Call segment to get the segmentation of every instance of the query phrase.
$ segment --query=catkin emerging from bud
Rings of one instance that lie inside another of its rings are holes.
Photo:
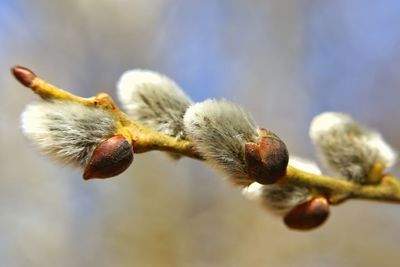
[[[190,99],[179,87],[175,82],[164,76],[155,72],[140,70],[132,70],[124,73],[119,80],[117,86],[118,92],[118,96],[126,111],[130,118],[158,131],[164,134],[175,137],[179,139],[185,139],[183,127],[183,117],[187,109],[192,103]]]
[[[253,181],[259,179],[264,182],[271,183],[284,174],[286,170],[287,160],[287,149],[277,136],[265,129],[258,128],[251,117],[249,113],[245,112],[241,107],[225,100],[207,100],[191,106],[187,111],[184,117],[184,124],[188,139],[192,141],[198,151],[208,162],[220,169],[230,177],[233,182],[240,185],[247,185]]]
[[[284,215],[294,207],[312,198],[312,194],[308,188],[292,184],[278,183],[269,185],[265,185],[255,182],[242,190],[242,194],[252,200],[260,202],[264,207],[276,214],[280,215]],[[290,156],[289,165],[314,174],[321,174],[319,167],[314,162],[293,156]]]
[[[85,106],[81,104],[68,101],[56,101],[46,102],[42,101],[27,106],[21,117],[22,121],[22,128],[25,135],[45,154],[65,164],[69,164],[84,167],[89,161],[96,146],[103,140],[113,135],[116,130],[116,118],[112,113],[106,110]]]
[[[381,170],[392,166],[396,159],[396,154],[392,148],[385,142],[379,133],[370,129],[356,121],[347,114],[334,112],[327,112],[319,115],[314,118],[311,124],[310,131],[310,136],[316,147],[324,163],[332,169],[347,179],[359,183],[365,183],[370,180],[376,166],[382,166]]]
[[[184,117],[184,126],[189,139],[194,143],[195,147],[207,161],[227,174],[234,183],[246,185],[251,182],[246,171],[246,167],[244,157],[244,146],[246,142],[257,142],[257,127],[250,115],[238,106],[225,100],[206,100],[206,101],[195,104],[188,109]]]

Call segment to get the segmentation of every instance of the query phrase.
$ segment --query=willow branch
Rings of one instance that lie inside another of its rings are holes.
[[[319,193],[327,197],[331,204],[338,204],[348,199],[365,199],[390,202],[396,202],[400,203],[400,183],[398,179],[390,175],[383,176],[379,184],[369,185],[362,185],[332,177],[319,175],[308,173],[298,169],[289,166],[287,170],[287,174],[282,183],[291,183],[300,185],[315,189]]]
[[[37,94],[46,101],[57,100],[62,100],[75,102],[84,105],[110,110],[115,113],[125,132],[133,140],[132,145],[135,153],[142,153],[154,150],[170,152],[196,159],[202,160],[201,155],[196,152],[192,143],[186,140],[181,140],[162,134],[135,121],[130,120],[126,114],[121,111],[109,95],[102,93],[90,98],[83,98],[72,94],[48,83],[44,80],[38,77],[31,71],[23,67],[16,66],[11,70],[17,80]],[[366,199],[379,201],[394,202],[400,203],[400,181],[393,176],[387,175],[381,178],[379,183],[371,185],[362,185],[332,177],[308,173],[290,166],[287,169],[287,175],[281,179],[279,183],[295,184],[309,188],[316,194],[325,196],[331,204],[339,204],[348,199]]]
[[[95,107],[112,111],[117,117],[119,121],[126,131],[126,134],[130,136],[134,141],[132,144],[135,153],[142,153],[154,150],[165,151],[174,153],[193,158],[201,159],[200,155],[194,151],[191,142],[184,140],[177,140],[177,139],[160,133],[135,121],[130,120],[126,114],[121,111],[109,95],[105,93],[100,93],[93,97],[85,98],[77,96],[55,86],[40,78],[30,70],[24,67],[17,66],[12,68],[12,72],[15,78],[23,85],[31,89],[36,94],[46,101],[59,100],[72,101],[83,105]]]

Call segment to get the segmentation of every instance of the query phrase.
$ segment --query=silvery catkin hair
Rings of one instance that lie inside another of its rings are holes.
[[[68,101],[53,101],[49,102],[41,101],[27,106],[21,117],[23,131],[27,138],[31,140],[43,153],[63,163],[84,167],[88,163],[93,151],[101,141],[113,135],[116,131],[115,118],[113,114],[106,110],[85,106],[81,104]]]
[[[203,102],[197,103],[191,106],[185,114],[184,121],[185,131],[189,139],[194,143],[195,147],[207,161],[228,175],[234,183],[246,185],[253,181],[250,180],[246,171],[246,165],[244,157],[244,145],[248,142],[257,142],[258,136],[257,127],[250,115],[237,105],[225,100],[212,100],[210,99]]]
[[[325,112],[315,117],[312,121],[310,128],[310,136],[318,151],[324,163],[333,170],[349,180],[359,183],[365,183],[375,164],[381,164],[386,168],[392,167],[396,159],[396,154],[392,148],[384,141],[381,135],[377,132],[368,128],[355,120],[347,114],[335,112]]]
[[[132,70],[124,73],[119,80],[117,84],[117,90],[118,96],[123,106],[130,118],[158,131],[164,134],[175,137],[179,139],[185,139],[185,134],[183,128],[183,117],[187,109],[192,103],[190,99],[180,88],[176,83],[167,77],[155,72],[142,70]]]

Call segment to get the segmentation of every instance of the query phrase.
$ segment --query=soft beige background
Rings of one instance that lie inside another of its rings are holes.
[[[334,208],[330,219],[322,228],[308,233],[290,231],[276,218],[241,196],[239,192],[208,167],[199,162],[185,159],[175,163],[157,152],[137,156],[131,168],[122,175],[109,180],[83,181],[79,170],[71,170],[40,156],[22,135],[19,126],[19,116],[27,103],[38,98],[14,81],[8,69],[15,64],[25,65],[53,83],[83,96],[89,96],[104,90],[115,96],[115,82],[123,71],[132,68],[147,68],[163,72],[175,79],[197,101],[210,97],[225,97],[239,103],[251,112],[260,124],[277,132],[285,141],[293,154],[314,158],[313,149],[307,135],[309,120],[318,113],[330,109],[349,112],[372,127],[379,128],[396,149],[400,149],[399,107],[400,87],[399,75],[400,43],[399,21],[400,4],[396,1],[298,1],[258,1],[116,0],[22,1],[1,0],[0,8],[0,266],[232,266],[398,266],[400,259],[400,206],[356,201]],[[398,167],[393,172],[400,174]]]

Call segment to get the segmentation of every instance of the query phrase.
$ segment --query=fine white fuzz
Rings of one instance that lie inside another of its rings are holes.
[[[344,113],[330,112],[326,112],[317,116],[312,120],[310,128],[310,136],[325,164],[338,173],[350,180],[359,183],[365,183],[376,164],[381,164],[385,168],[389,168],[395,163],[397,155],[395,151],[386,143],[378,132],[370,129],[356,121],[350,116]]]
[[[190,99],[180,88],[176,83],[167,77],[152,71],[138,70],[132,70],[124,73],[119,80],[117,84],[117,94],[126,111],[130,118],[158,131],[164,134],[175,137],[179,139],[185,139],[183,127],[183,117],[187,109],[192,103]]]
[[[21,117],[23,132],[43,153],[63,163],[78,166],[85,166],[89,160],[96,145],[106,138],[114,134],[116,130],[115,117],[111,112],[96,108],[85,106],[81,104],[68,101],[58,101],[46,102],[42,101],[27,106]]]
[[[193,142],[196,148],[205,159],[205,160],[225,172],[236,184],[248,185],[250,181],[246,171],[244,156],[244,146],[246,142],[256,142],[258,137],[257,126],[253,121],[249,113],[245,112],[241,107],[225,100],[207,100],[203,102],[195,104],[188,109],[184,117],[184,127],[189,140]]]
[[[309,200],[312,196],[310,190],[305,187],[288,184],[279,184],[264,185],[254,182],[242,190],[243,195],[252,200],[260,202],[265,208],[278,215],[283,215],[296,206]],[[304,171],[319,175],[321,171],[315,162],[294,156],[291,156],[289,160],[289,165]]]
[[[320,169],[316,163],[310,160],[295,156],[290,156],[289,161],[289,165],[293,166],[293,167],[301,170],[307,172],[312,173],[317,175],[321,175],[322,173]]]

